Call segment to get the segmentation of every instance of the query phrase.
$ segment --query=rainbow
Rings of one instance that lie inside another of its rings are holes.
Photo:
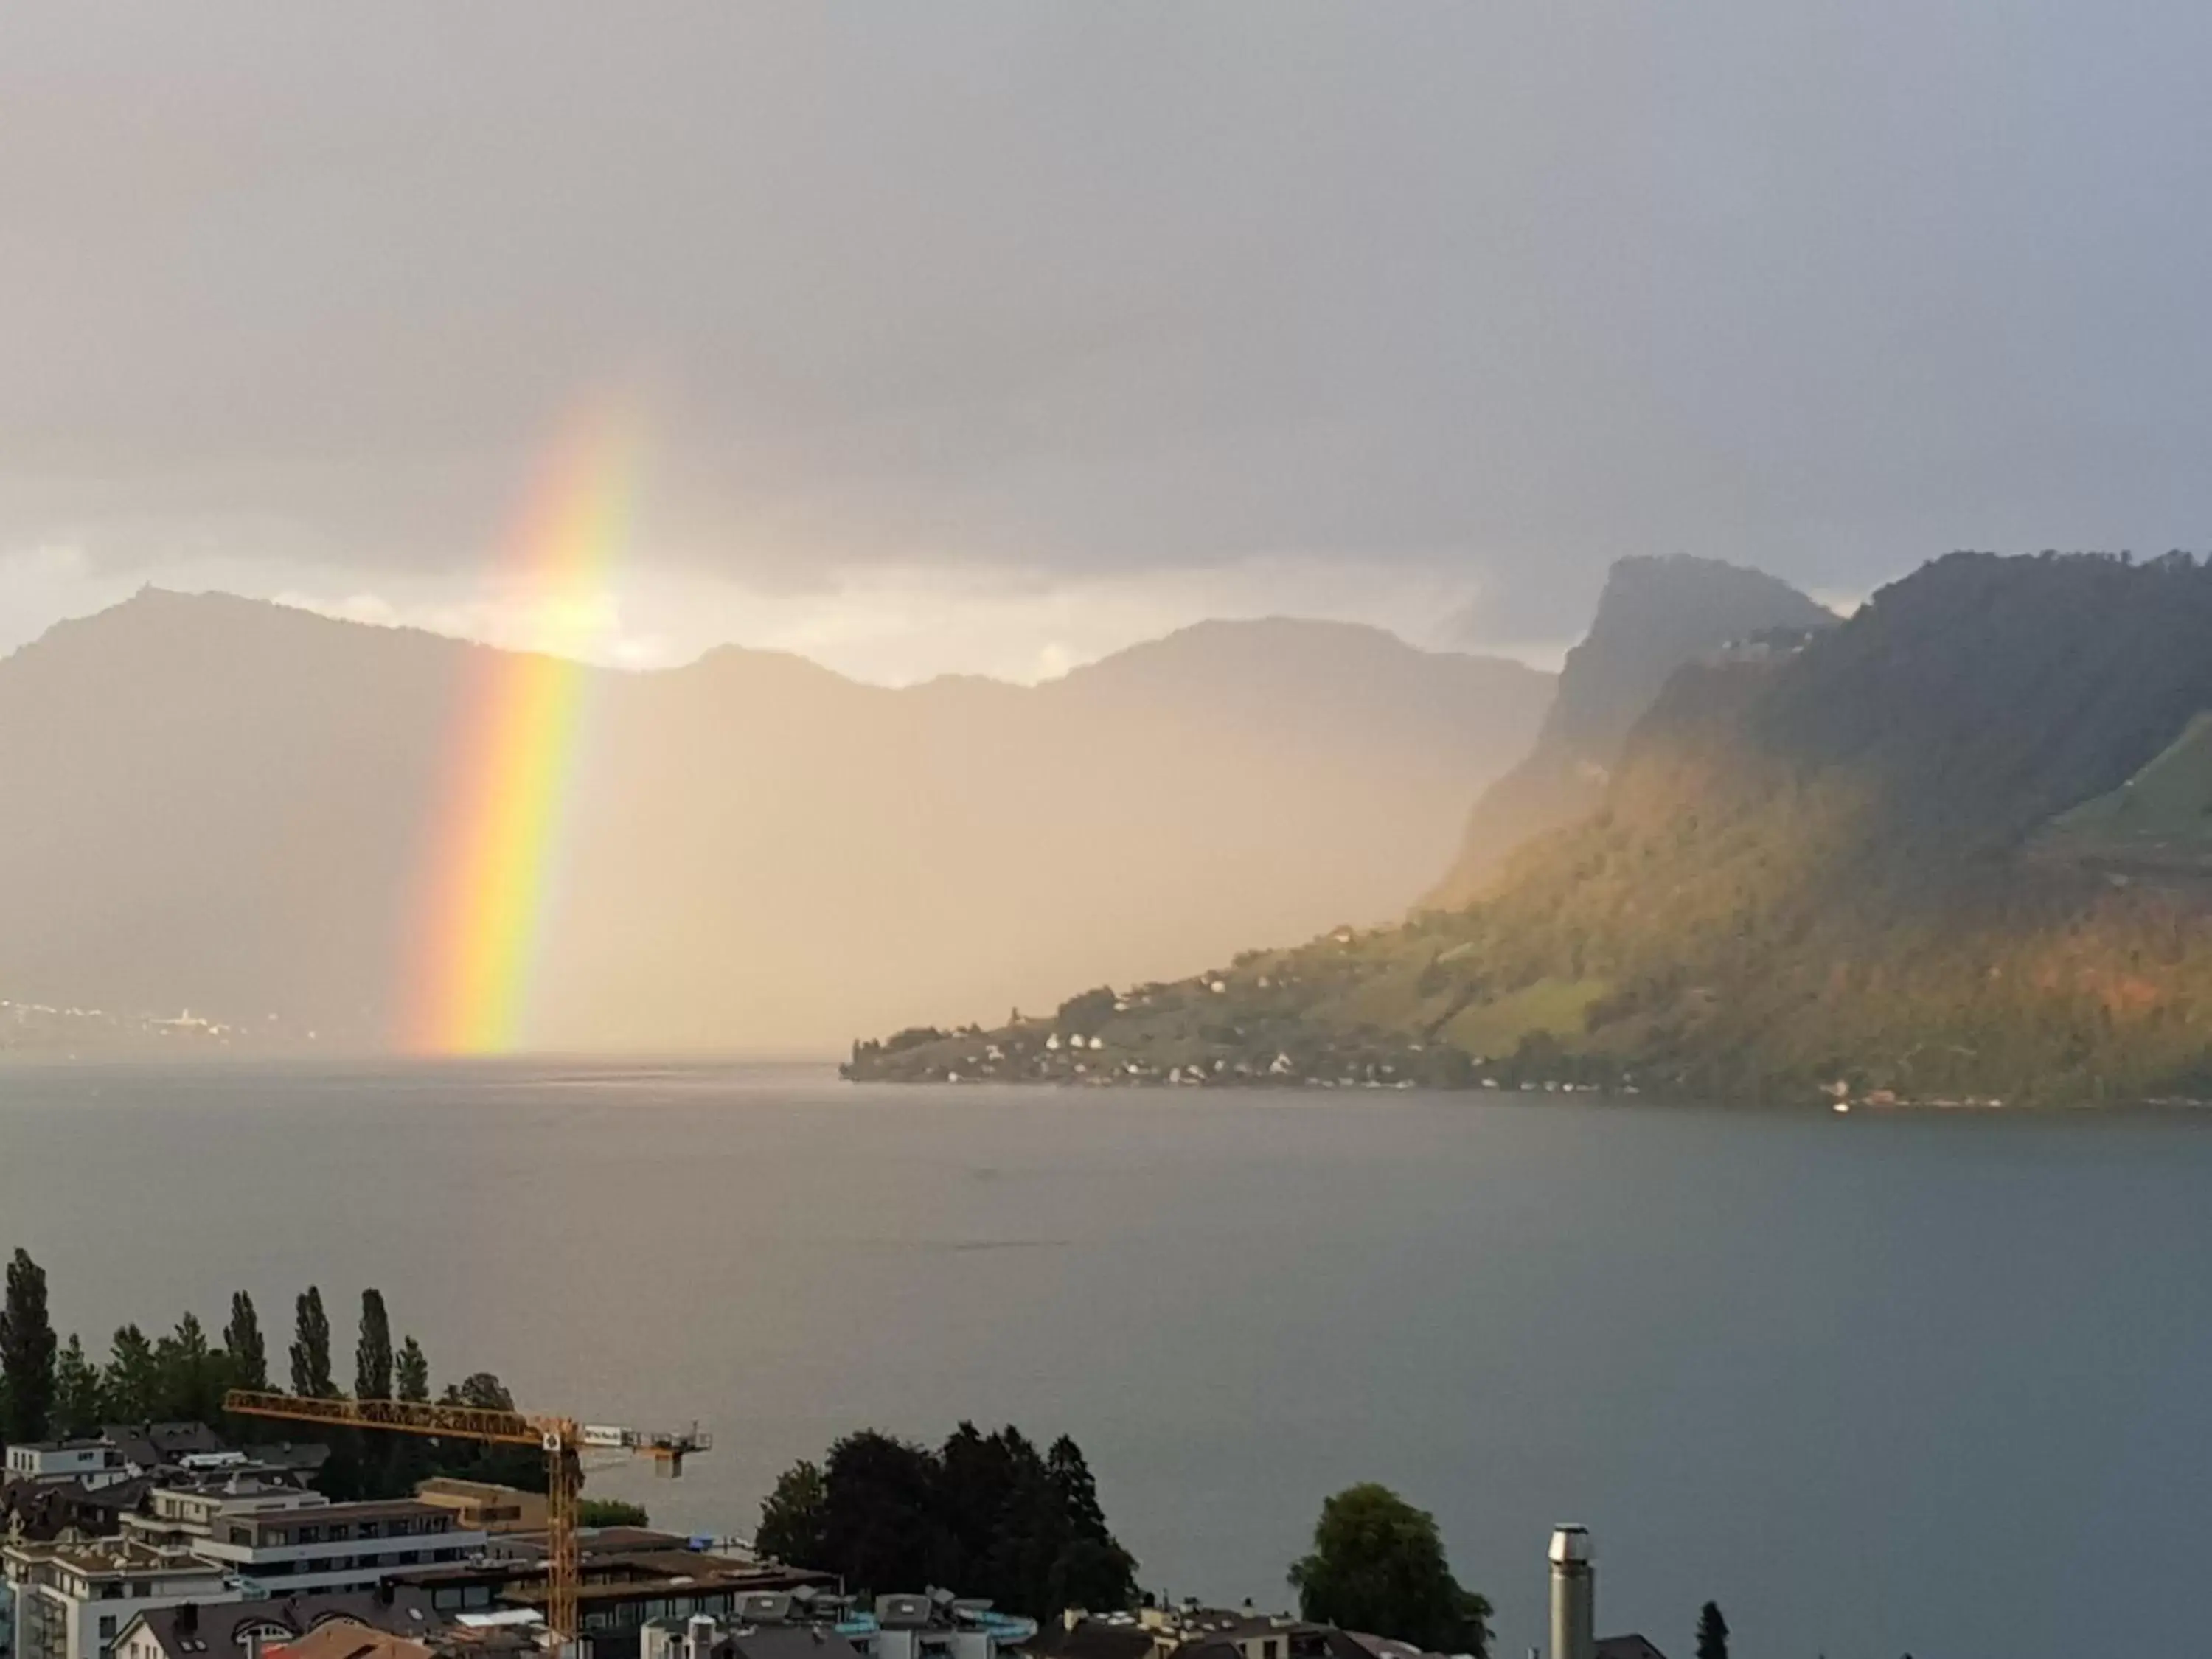
[[[532,498],[511,549],[501,590],[521,603],[534,622],[533,651],[474,650],[465,665],[445,778],[428,836],[422,898],[401,989],[404,1046],[417,1053],[466,1054],[509,1053],[526,1043],[533,976],[544,947],[584,727],[588,669],[574,657],[604,614],[605,578],[629,542],[636,447],[629,422],[605,418],[585,425],[559,450]]]

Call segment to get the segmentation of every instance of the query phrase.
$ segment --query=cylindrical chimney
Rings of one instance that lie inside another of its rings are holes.
[[[1548,1552],[1551,1568],[1551,1659],[1595,1659],[1594,1565],[1588,1531],[1581,1525],[1562,1524],[1554,1530]]]

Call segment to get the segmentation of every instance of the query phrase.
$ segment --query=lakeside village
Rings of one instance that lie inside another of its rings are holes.
[[[1453,1579],[1434,1519],[1379,1486],[1355,1486],[1324,1504],[1310,1553],[1289,1569],[1297,1612],[1216,1607],[1139,1590],[1137,1564],[1110,1534],[1082,1452],[1064,1437],[1042,1451],[1012,1426],[987,1435],[964,1423],[937,1449],[861,1430],[781,1476],[747,1535],[682,1534],[655,1528],[640,1506],[583,1498],[584,1454],[652,1456],[670,1474],[712,1442],[696,1430],[656,1434],[521,1413],[495,1376],[480,1372],[432,1397],[424,1352],[410,1335],[395,1349],[381,1294],[364,1291],[353,1393],[334,1384],[330,1322],[315,1288],[297,1298],[289,1392],[272,1389],[257,1310],[240,1291],[218,1341],[189,1313],[158,1340],[125,1326],[105,1366],[94,1366],[76,1335],[58,1343],[47,1317],[44,1271],[17,1249],[0,1318],[0,1659],[1483,1659],[1491,1650],[1490,1603]],[[1552,1588],[1550,1659],[1665,1659],[1642,1635],[1598,1638],[1589,1536],[1562,1527],[1549,1545]],[[1726,1622],[1709,1602],[1697,1626],[1699,1659],[1726,1656]]]

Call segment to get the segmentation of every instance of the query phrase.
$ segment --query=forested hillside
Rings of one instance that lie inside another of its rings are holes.
[[[2054,833],[2068,811],[2118,792],[2168,752],[2212,703],[2212,570],[2179,556],[2144,565],[2096,556],[2012,559],[1962,553],[1881,591],[1849,622],[1780,658],[1685,667],[1634,731],[1598,814],[1522,848],[1483,901],[1384,930],[1339,932],[1295,950],[1254,953],[1197,980],[1084,1000],[1080,1051],[1066,1043],[1068,1018],[856,1054],[860,1074],[933,1075],[997,1047],[996,1073],[1218,1081],[1256,1078],[1622,1087],[1804,1100],[1838,1087],[1858,1098],[2054,1102],[2212,1096],[2212,886],[2172,860],[2122,867],[2107,838]]]

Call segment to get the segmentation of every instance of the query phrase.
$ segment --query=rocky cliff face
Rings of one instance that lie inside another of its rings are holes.
[[[1676,669],[1713,651],[1762,635],[1791,635],[1834,626],[1836,617],[1789,585],[1761,572],[1716,561],[1679,556],[1622,559],[1610,573],[1589,632],[1565,659],[1555,701],[1531,753],[1484,791],[1469,816],[1457,856],[1426,902],[1445,908],[1465,903],[1481,892],[1506,854],[1531,837],[1577,821],[1598,808],[1626,738]]]

